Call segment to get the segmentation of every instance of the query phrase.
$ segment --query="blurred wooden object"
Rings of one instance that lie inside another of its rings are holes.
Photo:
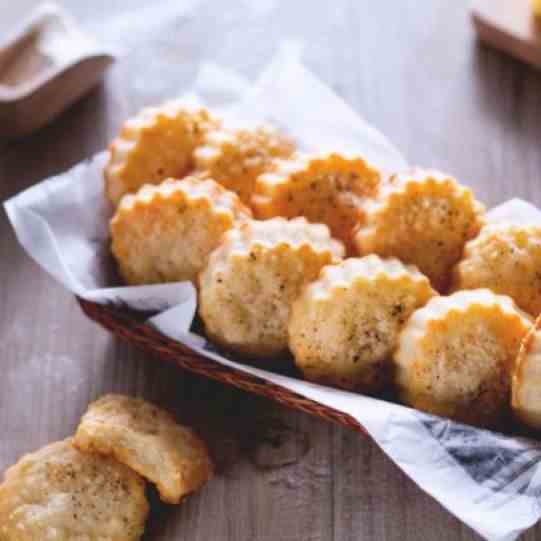
[[[60,8],[53,4],[46,4],[37,8],[33,14],[17,28],[0,47],[0,136],[13,138],[29,134],[45,125],[95,86],[100,79],[104,71],[113,62],[113,56],[78,29],[76,22]]]
[[[531,0],[475,0],[473,4],[472,18],[480,39],[484,42],[523,61],[541,69],[541,18],[535,17]]]

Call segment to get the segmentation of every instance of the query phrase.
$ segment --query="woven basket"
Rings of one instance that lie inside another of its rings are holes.
[[[268,398],[285,405],[354,429],[366,435],[366,430],[351,416],[308,399],[278,385],[267,382],[257,377],[223,365],[211,359],[202,356],[180,343],[170,339],[160,333],[151,326],[141,322],[141,317],[137,317],[136,313],[129,309],[95,303],[76,297],[84,313],[90,318],[111,332],[116,336],[133,344],[165,360],[173,362],[180,367],[193,372]]]

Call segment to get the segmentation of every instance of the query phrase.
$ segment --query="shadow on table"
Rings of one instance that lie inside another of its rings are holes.
[[[0,200],[4,200],[20,192],[45,178],[61,173],[104,148],[108,139],[107,127],[109,122],[108,95],[105,83],[101,83],[87,95],[66,110],[49,125],[26,137],[12,141],[0,140]]]
[[[541,72],[506,54],[477,41],[472,54],[472,64],[474,91],[477,95],[479,105],[507,131],[514,135],[524,131],[526,125],[535,126],[537,135],[536,142],[541,138],[541,110],[539,106],[539,98],[541,94]],[[539,122],[534,122],[532,116],[538,116]],[[535,108],[532,99],[525,99],[529,96],[536,100]]]

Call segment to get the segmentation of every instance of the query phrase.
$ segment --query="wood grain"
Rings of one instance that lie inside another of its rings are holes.
[[[14,462],[21,454],[70,433],[90,400],[109,390],[145,396],[173,409],[207,435],[219,465],[218,478],[179,508],[156,506],[146,540],[247,541],[469,540],[478,538],[406,478],[371,442],[348,430],[160,364],[114,339],[83,317],[74,299],[34,264],[18,245],[3,213],[0,220],[0,469]],[[414,0],[371,2],[367,0],[326,2],[271,0],[263,3],[231,2],[225,11],[217,2],[201,2],[196,15],[173,20],[147,43],[136,48],[112,69],[103,85],[45,129],[24,140],[0,147],[0,199],[5,199],[46,176],[59,172],[106,146],[124,118],[142,106],[179,93],[203,58],[213,58],[252,78],[285,36],[304,39],[306,64],[360,113],[387,134],[413,163],[445,169],[473,187],[479,197],[490,206],[517,195],[541,205],[541,74],[503,55],[477,44],[466,1],[435,0],[421,4]],[[70,11],[100,18],[105,4],[65,0]],[[523,537],[531,541],[541,536],[540,525]],[[136,9],[137,2],[128,2],[127,9]]]

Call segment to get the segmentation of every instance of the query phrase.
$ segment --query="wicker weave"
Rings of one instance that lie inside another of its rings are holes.
[[[149,325],[144,324],[131,310],[108,305],[93,303],[78,297],[78,301],[84,313],[90,318],[119,337],[163,359],[170,361],[183,368],[193,372],[268,398],[288,406],[308,413],[349,427],[366,434],[365,429],[351,416],[308,399],[278,385],[267,382],[257,377],[226,366],[198,354],[182,344],[168,338]]]

